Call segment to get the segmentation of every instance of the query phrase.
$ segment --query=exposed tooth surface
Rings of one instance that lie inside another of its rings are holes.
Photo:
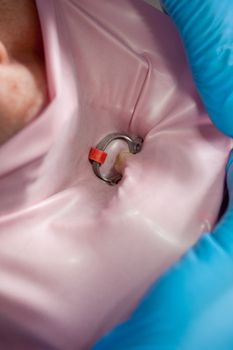
[[[133,156],[132,155],[129,151],[124,150],[120,152],[116,158],[116,160],[114,166],[115,170],[120,173],[122,174],[124,170],[126,163],[129,157]]]

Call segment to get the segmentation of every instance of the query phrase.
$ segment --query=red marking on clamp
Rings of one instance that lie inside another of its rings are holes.
[[[107,155],[107,153],[103,151],[96,148],[91,148],[90,152],[89,153],[89,160],[95,161],[96,162],[100,164],[103,164],[105,162]]]

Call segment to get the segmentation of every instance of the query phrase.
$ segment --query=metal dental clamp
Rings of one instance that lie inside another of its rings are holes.
[[[129,135],[122,133],[112,133],[103,138],[97,145],[95,148],[91,148],[89,155],[89,161],[91,162],[93,170],[96,176],[102,180],[110,185],[115,185],[122,179],[122,175],[116,171],[114,173],[107,176],[106,175],[102,175],[100,170],[101,166],[105,161],[108,154],[105,151],[108,146],[113,142],[118,140],[122,140],[126,142],[128,146],[130,153],[135,154],[141,151],[143,142],[143,138],[136,136],[130,137]]]

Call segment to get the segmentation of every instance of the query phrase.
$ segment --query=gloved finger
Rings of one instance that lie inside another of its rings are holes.
[[[162,4],[174,21],[179,30],[183,40],[196,84],[203,101],[212,120],[217,127],[227,135],[233,136],[233,124],[232,120],[233,102],[233,23],[233,0],[192,0],[163,0]]]

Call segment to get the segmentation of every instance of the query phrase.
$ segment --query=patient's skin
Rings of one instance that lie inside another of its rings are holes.
[[[47,87],[43,51],[43,47],[39,20],[34,0],[0,0],[0,99],[0,146],[7,141],[30,122],[41,110],[45,105],[47,101]]]

